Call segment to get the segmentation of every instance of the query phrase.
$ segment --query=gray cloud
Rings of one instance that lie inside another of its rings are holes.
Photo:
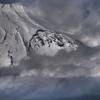
[[[80,96],[78,97],[85,95],[90,95],[94,96],[99,95],[98,92],[100,92],[99,86],[100,82],[100,78],[93,78],[89,77],[87,78],[83,77],[79,77],[75,78],[76,77],[70,78],[47,78],[39,77],[41,78],[30,76],[32,77],[24,77],[22,78],[18,77],[14,78],[12,77],[8,77],[0,78],[1,85],[0,86],[0,92],[3,94],[0,94],[1,97],[2,95],[2,100],[6,100],[14,99],[16,100],[16,96],[18,100],[25,100],[29,99],[30,100],[36,98],[41,99],[45,98],[52,99],[57,98],[57,99],[61,98],[65,98],[74,97],[74,98]],[[2,89],[2,86],[6,88],[4,89]]]
[[[33,15],[30,15],[30,17],[34,19],[47,28],[57,31],[61,31],[61,32],[69,34],[68,33],[68,32],[73,33],[73,36],[78,39],[80,40],[89,46],[93,47],[98,46],[100,45],[99,41],[100,39],[100,35],[99,30],[100,23],[99,19],[100,15],[99,7],[100,9],[99,2],[100,1],[90,0],[74,0],[76,1],[70,0],[61,0],[63,1],[57,0],[52,0],[48,1],[44,0],[36,0],[36,2],[32,3],[32,0],[31,3],[27,4],[27,1],[26,3],[29,9],[33,11]]]
[[[98,94],[98,96],[100,91],[99,86],[100,83],[99,78],[100,78],[99,75],[100,70],[98,66],[99,64],[100,59],[95,59],[91,61],[92,57],[97,57],[96,53],[94,52],[96,51],[95,48],[92,52],[90,49],[87,49],[84,47],[85,50],[80,50],[71,54],[68,54],[62,51],[59,52],[55,57],[41,56],[36,55],[32,58],[31,59],[23,60],[20,63],[20,65],[7,68],[1,68],[0,71],[1,75],[0,76],[0,90],[3,96],[2,95],[2,99],[6,100],[7,97],[8,99],[7,100],[13,99],[15,100],[17,95],[19,100],[25,100],[29,99],[30,100],[34,98],[49,98],[49,100],[52,96],[52,99],[57,98],[72,98],[83,96],[90,95],[94,96]],[[85,55],[86,52],[90,52],[88,51],[91,51],[89,55],[88,53]],[[79,54],[79,56],[75,57]],[[81,49],[83,49],[82,46]],[[13,93],[13,97],[12,95]]]

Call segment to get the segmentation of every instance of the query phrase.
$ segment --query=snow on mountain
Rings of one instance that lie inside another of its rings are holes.
[[[36,34],[33,35],[29,42],[29,46],[28,50],[31,51],[33,51],[29,54],[33,54],[32,53],[32,52],[39,54],[43,55],[43,54],[45,55],[54,56],[58,51],[63,49],[67,52],[69,52],[77,49],[78,45],[74,42],[75,41],[67,36],[63,35],[59,33],[56,33],[44,30],[37,30]]]
[[[77,42],[76,44],[75,40],[74,40],[67,36],[59,33],[52,32],[47,30],[39,24],[34,20],[28,16],[28,15],[24,9],[24,7],[18,4],[10,4],[12,5],[6,4],[0,4],[0,66],[4,66],[5,67],[14,65],[18,64],[19,61],[24,58],[28,56],[31,56],[35,54],[45,55],[49,56],[53,56],[60,50],[65,50],[66,52],[70,52],[76,50],[78,47]]]

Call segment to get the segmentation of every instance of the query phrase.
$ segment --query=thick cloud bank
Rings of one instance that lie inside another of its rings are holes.
[[[3,100],[39,100],[68,100],[100,100],[100,40],[100,27],[99,29],[100,23],[100,1],[94,0],[28,0],[30,1],[24,0],[19,0],[18,3],[21,3],[25,8],[27,13],[32,20],[34,20],[44,27],[48,29],[66,34],[83,43],[77,50],[69,53],[67,53],[63,50],[58,52],[54,57],[44,56],[35,55],[31,58],[24,59],[20,61],[19,65],[14,66],[10,67],[0,67],[0,99]],[[11,1],[6,3],[15,3]]]

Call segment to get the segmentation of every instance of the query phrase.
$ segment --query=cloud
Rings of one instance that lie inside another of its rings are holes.
[[[15,97],[17,96],[19,100],[25,100],[29,99],[30,100],[34,98],[52,98],[74,98],[80,96],[90,95],[94,96],[98,94],[99,96],[100,88],[99,90],[100,79],[99,74],[100,70],[99,65],[100,59],[98,58],[93,58],[100,54],[94,51],[97,51],[94,49],[85,49],[88,48],[83,46],[84,48],[80,47],[79,51],[75,52],[69,54],[62,51],[61,51],[54,57],[42,56],[36,55],[32,58],[30,58],[26,60],[25,59],[20,62],[20,65],[6,68],[1,68],[0,71],[0,90],[3,96],[2,97],[3,99],[9,98],[8,100],[13,99],[17,98]],[[76,59],[76,55],[78,55],[77,57]],[[90,53],[90,54],[88,53],[89,51]],[[12,95],[13,93],[13,97]]]
[[[4,99],[5,100],[16,99],[16,97],[20,100],[25,100],[29,99],[30,100],[36,98],[40,99],[47,98],[51,99],[58,98],[74,98],[79,96],[90,95],[95,96],[100,94],[98,94],[100,91],[99,86],[100,82],[100,78],[98,77],[94,78],[88,77],[89,78],[84,77],[62,78],[50,78],[36,77],[30,76],[32,77],[21,77],[23,78],[17,77],[6,77],[0,78],[1,85],[0,86],[0,94],[1,92],[0,96],[2,96],[2,100]],[[4,87],[5,87],[5,89],[1,88]]]
[[[30,8],[32,15],[28,15],[32,18],[44,26],[49,29],[51,29],[55,31],[66,33],[66,34],[73,33],[73,35],[72,36],[81,41],[87,45],[91,47],[95,47],[100,45],[99,41],[100,39],[100,28],[99,30],[100,24],[99,25],[100,21],[99,19],[100,15],[100,8],[99,1],[91,0],[74,0],[76,1],[70,0],[61,0],[63,1],[57,0],[52,0],[48,1],[44,0],[37,0],[32,2],[32,0],[29,1],[32,3],[25,2],[25,1],[21,3],[28,7],[28,12]]]
[[[11,67],[1,67],[0,70],[0,90],[3,96],[1,97],[5,100],[9,97],[9,99],[7,100],[14,99],[16,98],[14,97],[18,97],[19,100],[23,100],[28,99],[30,100],[34,98],[59,98],[68,98],[81,96],[90,95],[99,95],[99,86],[100,80],[99,82],[100,74],[100,67],[99,69],[100,61],[100,49],[98,48],[90,48],[82,44],[81,44],[77,51],[74,51],[70,53],[67,53],[63,51],[59,51],[54,57],[44,56],[35,55],[31,58],[25,59],[22,60],[19,65]],[[13,93],[13,97],[12,95]]]

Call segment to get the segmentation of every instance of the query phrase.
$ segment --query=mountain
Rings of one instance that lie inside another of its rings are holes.
[[[0,66],[4,66],[5,67],[14,65],[18,64],[19,61],[24,58],[33,56],[35,54],[39,55],[54,56],[58,51],[63,50],[67,52],[72,52],[78,49],[79,43],[75,40],[68,36],[63,34],[54,32],[45,28],[30,17],[29,17],[25,8],[25,7],[22,6],[18,4],[1,4],[0,7]]]
[[[67,52],[69,52],[77,49],[78,45],[76,44],[74,40],[69,37],[65,35],[63,35],[59,33],[52,32],[45,30],[38,30],[37,29],[36,34],[33,35],[29,42],[29,45],[28,50],[30,53],[30,54],[34,53],[42,55],[54,56],[58,51],[63,49]]]

